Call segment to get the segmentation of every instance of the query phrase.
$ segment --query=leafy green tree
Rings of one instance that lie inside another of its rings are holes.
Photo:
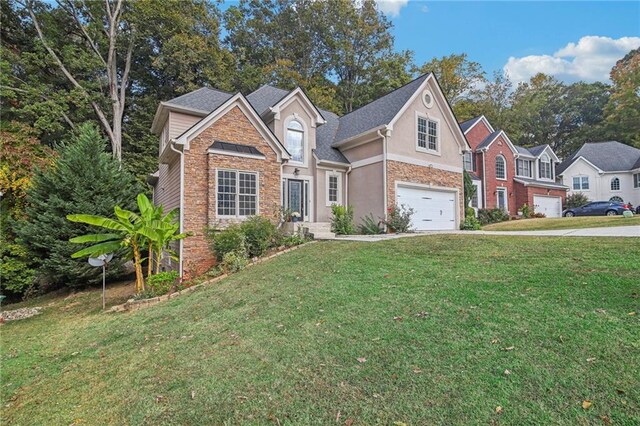
[[[479,63],[469,60],[466,53],[460,54],[453,54],[439,58],[434,58],[420,66],[417,70],[420,74],[431,72],[435,74],[444,93],[449,102],[454,105],[463,99],[468,98],[474,88],[485,82],[485,73]]]
[[[138,194],[137,199],[137,204],[140,214],[114,206],[115,218],[85,214],[72,214],[67,216],[68,221],[76,223],[82,223],[105,229],[110,233],[80,235],[70,239],[69,242],[78,244],[97,243],[71,254],[71,258],[85,258],[90,256],[94,257],[111,252],[124,252],[124,259],[132,259],[134,263],[136,276],[136,293],[141,294],[145,289],[144,275],[142,268],[143,259],[142,252],[147,246],[149,250],[148,263],[148,276],[151,275],[152,268],[153,250],[157,252],[157,262],[159,263],[162,250],[168,247],[170,242],[186,237],[186,234],[178,234],[179,225],[175,223],[175,212],[171,212],[163,217],[161,208],[155,208],[144,194]]]
[[[68,222],[65,216],[79,211],[99,215],[107,215],[118,205],[127,207],[131,206],[140,188],[131,174],[121,170],[119,162],[105,151],[106,142],[94,125],[86,123],[79,126],[75,135],[59,147],[59,156],[51,167],[34,175],[32,187],[27,191],[25,214],[27,219],[17,224],[16,230],[21,242],[25,245],[38,264],[37,271],[43,282],[49,285],[75,287],[99,282],[99,274],[97,270],[89,266],[87,262],[71,258],[74,248],[68,239],[87,233],[90,229],[87,225]],[[121,273],[118,263],[113,263],[109,269],[109,274],[113,277]]]
[[[606,121],[612,138],[635,146],[640,148],[640,47],[628,53],[625,57],[618,61],[611,71],[610,76],[613,83],[612,93],[606,106]]]

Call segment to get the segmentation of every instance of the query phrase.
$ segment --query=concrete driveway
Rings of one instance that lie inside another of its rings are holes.
[[[640,226],[620,226],[618,227],[607,227],[576,229],[552,230],[526,231],[463,231],[459,230],[445,231],[428,231],[404,234],[359,235],[343,236],[336,236],[335,240],[372,242],[398,238],[414,237],[424,235],[453,234],[470,235],[486,235],[535,236],[566,237],[640,237]]]

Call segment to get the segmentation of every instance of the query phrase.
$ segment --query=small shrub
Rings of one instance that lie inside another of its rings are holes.
[[[472,207],[467,207],[465,210],[465,217],[476,217],[476,212],[474,208]]]
[[[522,206],[521,210],[523,218],[529,218],[531,215],[531,211],[527,203],[526,203]]]
[[[211,250],[213,251],[218,261],[221,261],[226,253],[237,251],[246,252],[245,236],[240,226],[238,225],[231,225],[224,229],[220,229],[212,228],[208,229],[206,234],[209,241]]]
[[[389,208],[388,211],[387,219],[384,223],[388,228],[390,232],[402,233],[406,233],[411,231],[411,218],[415,211],[413,208],[409,208],[404,205],[399,206],[395,205]]]
[[[509,220],[509,214],[503,210],[498,208],[492,209],[478,209],[478,219],[481,225],[485,225],[493,223],[496,223]]]
[[[231,251],[224,254],[221,265],[222,269],[227,273],[234,273],[239,271],[243,269],[247,266],[248,262],[247,256],[245,251],[241,250]]]
[[[588,203],[589,199],[585,194],[578,192],[572,194],[567,196],[565,202],[565,209],[570,208],[574,208],[579,207]]]
[[[332,232],[341,235],[350,235],[355,233],[353,222],[353,208],[350,206],[345,206],[334,204],[331,207],[332,212],[331,227]]]
[[[475,216],[467,216],[462,224],[461,223],[460,229],[465,230],[479,230],[481,226],[479,221],[477,220]]]
[[[168,293],[172,288],[176,288],[179,276],[178,271],[170,271],[166,272],[162,272],[148,277],[146,285],[146,291],[153,297],[163,295]]]
[[[370,213],[362,218],[362,223],[358,227],[359,233],[366,235],[374,235],[383,233],[383,230],[380,225],[381,222],[374,218],[373,214]]]
[[[247,253],[250,258],[262,256],[267,250],[275,246],[277,229],[275,225],[270,220],[265,217],[259,216],[252,216],[245,221],[240,225],[240,229],[245,239],[244,241]]]

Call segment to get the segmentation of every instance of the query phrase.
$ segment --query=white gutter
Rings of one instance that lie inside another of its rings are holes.
[[[348,190],[349,186],[348,185],[349,174],[351,173],[353,167],[349,166],[345,174],[345,199],[344,203],[346,207],[347,206],[349,205],[348,200],[348,194],[349,196]]]
[[[171,139],[168,143],[171,150],[179,154],[180,156],[180,200],[179,204],[180,212],[179,220],[180,230],[180,234],[184,233],[184,153],[174,147],[175,140]],[[179,239],[179,275],[181,279],[183,276],[183,245],[184,239]]]

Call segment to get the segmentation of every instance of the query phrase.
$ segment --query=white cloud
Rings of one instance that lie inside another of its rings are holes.
[[[631,50],[640,47],[640,37],[624,37],[617,39],[598,36],[584,36],[576,43],[571,42],[551,55],[534,55],[517,58],[511,56],[503,69],[507,74],[514,84],[529,80],[534,75],[538,73],[544,73],[555,77],[562,81],[571,83],[580,80],[590,82],[600,81],[605,82],[609,80],[609,73],[614,64]]]
[[[396,17],[400,15],[400,10],[408,4],[409,0],[376,0],[377,5],[380,11],[387,15],[392,17]]]

